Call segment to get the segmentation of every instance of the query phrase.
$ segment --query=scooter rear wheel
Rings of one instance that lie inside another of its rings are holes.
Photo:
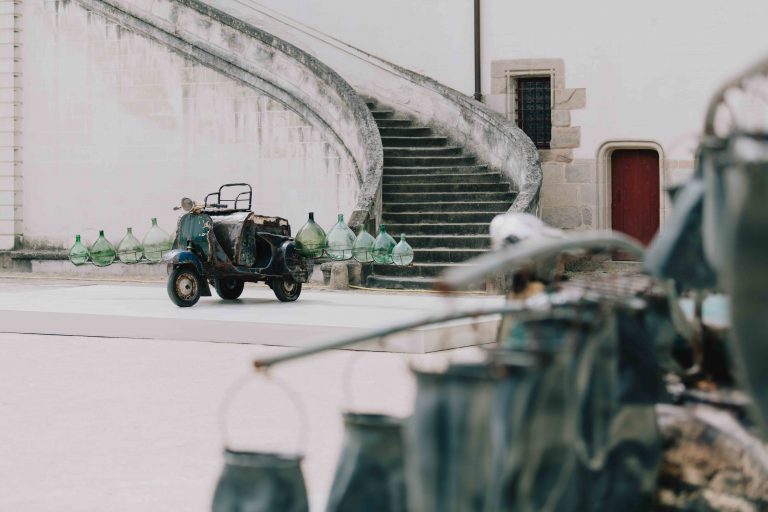
[[[214,279],[214,286],[217,293],[223,300],[235,300],[241,295],[244,289],[244,280],[233,278],[226,278],[222,279]]]

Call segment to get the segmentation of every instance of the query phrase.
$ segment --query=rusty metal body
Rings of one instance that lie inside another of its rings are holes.
[[[217,193],[209,194],[204,205],[194,207],[179,218],[174,248],[163,257],[170,271],[187,267],[199,276],[201,295],[206,296],[212,295],[208,284],[224,280],[241,284],[247,282],[264,282],[272,287],[275,282],[298,284],[307,282],[309,275],[309,263],[296,252],[288,221],[280,217],[256,214],[251,211],[250,186],[243,184],[223,185]],[[249,191],[240,193],[233,199],[221,199],[222,189],[229,186],[247,186]],[[212,195],[216,197],[216,202],[207,202]],[[247,209],[239,204],[247,200]]]

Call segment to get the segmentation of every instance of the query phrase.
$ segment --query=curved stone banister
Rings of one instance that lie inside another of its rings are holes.
[[[352,216],[358,223],[366,221],[375,208],[383,163],[383,150],[377,127],[365,102],[351,85],[325,63],[294,45],[208,4],[195,0],[76,0],[81,5],[110,19],[122,26],[159,42],[183,55],[266,93],[321,130],[328,136],[328,141],[341,157],[349,161],[354,166],[360,187],[356,206]]]
[[[483,104],[430,78],[381,59],[310,27],[302,24],[263,6],[252,0],[205,0],[233,15],[295,44],[324,62],[338,72],[360,92],[415,118],[420,122],[431,126],[468,148],[481,160],[495,170],[500,171],[519,194],[509,211],[535,212],[538,207],[542,174],[538,153],[533,143],[517,126]]]

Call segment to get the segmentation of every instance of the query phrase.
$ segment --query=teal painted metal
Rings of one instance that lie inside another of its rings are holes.
[[[268,453],[236,451],[226,450],[224,454],[225,465],[215,490],[212,507],[212,512],[308,512],[308,500],[303,476],[300,465],[301,458]]]
[[[402,512],[406,510],[406,490],[404,470],[404,452],[402,434],[403,420],[389,416],[376,414],[344,413],[345,435],[343,446],[327,506],[325,512]]]

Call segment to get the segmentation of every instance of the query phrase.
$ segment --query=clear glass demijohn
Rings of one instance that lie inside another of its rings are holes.
[[[156,218],[152,218],[152,226],[149,232],[144,237],[143,241],[144,257],[150,261],[160,261],[162,258],[164,253],[167,252],[170,248],[169,234],[163,230],[158,226]]]
[[[300,229],[296,235],[295,239],[296,249],[299,254],[307,258],[317,258],[321,257],[326,247],[326,236],[323,230],[314,220],[314,212],[309,212],[307,221]]]
[[[116,255],[115,247],[105,238],[103,229],[99,233],[99,237],[92,245],[89,250],[91,260],[94,265],[102,267],[107,266],[114,262]]]
[[[81,241],[81,237],[77,233],[75,242],[69,251],[69,259],[73,264],[77,266],[81,265],[85,263],[89,260],[89,253],[87,248]]]
[[[379,233],[376,239],[372,253],[373,258],[376,263],[383,264],[389,264],[393,263],[392,252],[396,244],[394,239],[388,234],[384,225],[382,224],[379,229]]]
[[[397,265],[409,265],[413,262],[414,256],[414,252],[412,248],[406,240],[405,234],[401,234],[399,243],[392,249],[392,256],[393,262]]]
[[[353,257],[359,262],[364,263],[368,263],[373,261],[372,251],[375,243],[374,237],[367,231],[363,225],[361,225],[359,234],[355,240],[353,247]]]
[[[353,254],[353,248],[356,238],[354,233],[343,220],[343,214],[338,214],[338,222],[332,227],[327,236],[327,247],[326,251],[329,257],[334,260],[347,260],[352,258]]]
[[[131,227],[128,227],[126,234],[118,245],[117,252],[117,256],[120,261],[127,264],[137,263],[142,257],[143,251],[143,247],[137,238],[133,235]]]

